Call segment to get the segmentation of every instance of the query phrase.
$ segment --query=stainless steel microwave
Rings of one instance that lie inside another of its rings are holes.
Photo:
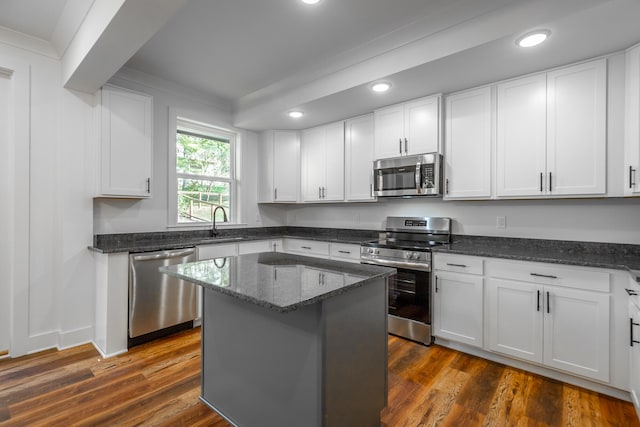
[[[423,154],[377,160],[373,162],[374,195],[380,197],[442,196],[442,155],[438,153],[427,153]]]

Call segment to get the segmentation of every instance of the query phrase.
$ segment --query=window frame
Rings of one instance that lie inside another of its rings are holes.
[[[187,118],[188,114],[179,114],[172,110],[170,117],[168,155],[168,203],[167,220],[168,228],[211,228],[211,222],[193,223],[178,223],[178,178],[229,182],[229,197],[230,197],[228,222],[219,224],[237,224],[239,216],[237,210],[238,205],[237,198],[237,177],[236,158],[238,134],[230,130],[218,126]],[[230,145],[229,149],[230,157],[230,177],[222,177],[182,173],[177,172],[176,140],[179,130],[207,138],[228,140]]]

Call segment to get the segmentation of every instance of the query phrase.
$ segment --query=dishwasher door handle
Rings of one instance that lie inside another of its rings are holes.
[[[158,253],[150,254],[145,254],[137,255],[133,256],[133,260],[138,261],[147,261],[152,260],[174,258],[181,257],[193,254],[195,254],[195,247],[190,249],[177,251],[166,251]]]

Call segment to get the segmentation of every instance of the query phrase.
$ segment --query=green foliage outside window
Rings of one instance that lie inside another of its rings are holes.
[[[231,148],[228,140],[209,138],[179,131],[176,136],[176,170],[178,177],[178,222],[211,222],[211,216],[212,208],[219,205],[224,207],[228,216],[230,216],[230,182],[219,180],[231,177]],[[215,220],[222,221],[223,215],[219,209]]]

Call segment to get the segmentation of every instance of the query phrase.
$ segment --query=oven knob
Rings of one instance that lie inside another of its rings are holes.
[[[379,254],[379,250],[378,249],[374,249],[374,255],[378,255]]]
[[[420,253],[416,252],[415,252],[413,253],[412,254],[412,259],[419,260],[420,256]]]

